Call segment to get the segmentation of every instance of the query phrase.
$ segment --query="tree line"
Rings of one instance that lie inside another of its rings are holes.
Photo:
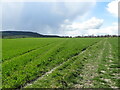
[[[93,35],[90,35],[86,36],[75,36],[74,38],[93,38],[106,37],[120,37],[120,35],[99,35],[95,36]],[[73,38],[72,36],[61,36],[61,38]]]

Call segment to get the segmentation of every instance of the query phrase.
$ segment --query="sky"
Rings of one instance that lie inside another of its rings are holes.
[[[2,22],[2,26],[0,26],[0,29],[3,31],[28,31],[37,32],[41,34],[58,35],[63,36],[69,36],[88,35],[104,35],[108,34],[113,35],[117,35],[118,33],[118,0],[108,0],[108,2],[98,2],[98,0],[93,0],[90,2],[85,2],[84,0],[79,2],[63,2],[65,1],[59,2],[55,2],[57,1],[51,2],[25,2],[24,0],[21,2],[2,2],[2,4],[0,4],[0,7],[2,7],[2,17],[0,17],[0,19]]]

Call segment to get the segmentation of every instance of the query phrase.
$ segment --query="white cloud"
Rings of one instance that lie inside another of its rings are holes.
[[[92,29],[88,30],[88,34],[90,35],[94,34],[95,35],[108,35],[106,34],[113,35],[118,35],[118,25],[113,23],[112,25],[104,28],[98,29]]]
[[[88,20],[81,23],[72,22],[74,23],[71,22],[70,24],[70,20],[68,24],[68,22],[61,25],[61,31],[65,33],[66,35],[70,35],[74,36],[75,35],[86,34],[89,29],[96,29],[100,28],[103,23],[103,19],[100,19],[93,17],[92,18]]]
[[[112,15],[113,15],[117,17],[118,17],[118,4],[119,0],[115,0],[113,1],[109,3],[108,2],[107,9]]]
[[[72,23],[74,24],[70,25],[70,28],[82,29],[86,30],[91,29],[96,29],[100,27],[101,27],[101,26],[103,23],[103,19],[100,19],[93,17],[92,18],[82,23]]]
[[[108,34],[113,35],[117,35],[118,33],[118,24],[116,23],[114,23],[110,26],[102,28],[100,28],[102,25],[104,20],[103,19],[99,19],[95,17],[92,17],[92,18],[88,20],[81,23],[74,23],[76,22],[73,23],[69,21],[69,24],[67,19],[67,23],[62,24],[60,29],[59,30],[61,31],[61,35],[75,36],[80,35],[94,35],[92,34],[97,35],[104,35]]]

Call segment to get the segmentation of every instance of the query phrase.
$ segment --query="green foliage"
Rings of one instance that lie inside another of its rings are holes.
[[[96,43],[104,39],[98,38],[25,38],[23,39],[3,39],[3,45],[2,50],[3,48],[3,53],[2,62],[3,60],[2,69],[2,81],[3,79],[2,87],[5,88],[20,88],[18,87],[23,86],[27,83],[37,79],[37,77],[41,77],[43,75],[47,72],[56,67],[59,66],[58,68],[48,75],[47,75],[40,80],[36,82],[36,83],[32,85],[27,87],[28,88],[69,88],[74,87],[75,84],[79,84],[84,78],[81,76],[82,70],[84,66],[88,61],[88,60],[92,60],[99,56],[99,52],[103,47],[103,45]],[[116,38],[110,38],[109,41],[114,49],[112,49],[114,58],[117,58],[118,52],[117,53],[118,46],[116,46],[115,41],[116,43]],[[106,70],[106,68],[101,64],[107,61],[106,59],[102,59],[101,63],[99,66],[98,73],[101,73],[101,70]],[[96,77],[93,79],[97,82],[95,84],[97,88],[98,83],[100,77]],[[111,65],[110,68],[115,68],[120,67],[117,65]],[[105,77],[110,77],[110,79],[112,75],[110,73],[106,75],[102,75]],[[107,58],[105,57],[107,54],[107,50],[104,54],[103,58]],[[103,86],[102,85],[99,87],[109,87],[109,85]],[[117,60],[114,60],[116,61],[112,62],[117,64]],[[84,53],[80,53],[85,51],[86,50],[88,51]],[[113,70],[114,73],[117,70]],[[96,45],[94,46],[92,48],[92,45]],[[106,50],[108,49],[106,45]],[[103,82],[105,81],[100,80]]]

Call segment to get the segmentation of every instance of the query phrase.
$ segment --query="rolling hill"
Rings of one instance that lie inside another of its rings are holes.
[[[0,35],[2,34],[2,38],[21,38],[34,37],[60,37],[56,35],[43,35],[35,32],[21,31],[2,31],[1,30]]]

